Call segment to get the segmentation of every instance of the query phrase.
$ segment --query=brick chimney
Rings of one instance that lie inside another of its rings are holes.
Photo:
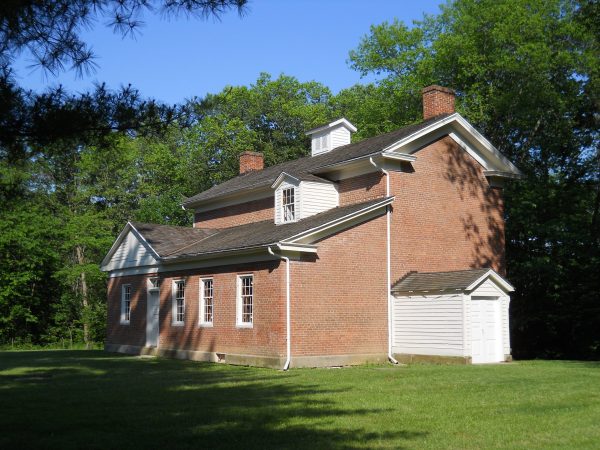
[[[451,114],[455,112],[455,92],[451,89],[437,85],[432,85],[422,89],[423,111],[423,119],[425,120],[443,114]]]
[[[239,173],[242,174],[252,171],[258,171],[264,169],[264,161],[263,154],[259,152],[249,151],[245,151],[240,155],[239,160]]]

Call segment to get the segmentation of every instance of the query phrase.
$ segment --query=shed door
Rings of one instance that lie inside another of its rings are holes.
[[[147,297],[147,310],[146,333],[146,346],[151,347],[158,347],[159,329],[159,289],[149,289]]]
[[[473,297],[471,301],[471,325],[472,347],[472,363],[483,363],[500,362],[504,360],[502,353],[500,302],[498,298],[489,298]]]

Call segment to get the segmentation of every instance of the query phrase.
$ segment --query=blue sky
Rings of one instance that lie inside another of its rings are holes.
[[[438,13],[440,0],[403,1],[397,0],[251,0],[246,15],[240,18],[236,13],[228,13],[219,20],[210,19],[206,21],[181,19],[168,21],[148,14],[144,17],[145,25],[135,40],[115,34],[100,21],[90,30],[83,34],[85,40],[92,45],[99,67],[94,74],[77,79],[74,72],[66,72],[57,77],[45,75],[38,69],[26,68],[30,62],[25,54],[16,65],[19,84],[26,88],[40,90],[60,84],[73,91],[80,92],[88,90],[95,81],[104,81],[110,88],[130,84],[139,89],[144,96],[158,99],[168,103],[178,103],[188,98],[218,92],[228,85],[248,85],[255,81],[261,72],[291,75],[302,81],[316,80],[328,86],[335,92],[361,81],[359,74],[349,68],[347,62],[348,52],[356,47],[361,37],[368,33],[370,25],[392,20],[396,18],[410,25],[414,19],[421,19],[424,13]]]

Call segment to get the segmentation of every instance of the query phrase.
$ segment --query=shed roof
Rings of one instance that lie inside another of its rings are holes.
[[[392,286],[392,293],[428,292],[443,291],[465,291],[473,288],[473,284],[487,275],[492,276],[508,291],[514,290],[510,284],[494,271],[488,268],[481,268],[479,269],[472,269],[455,271],[437,272],[410,272]]]

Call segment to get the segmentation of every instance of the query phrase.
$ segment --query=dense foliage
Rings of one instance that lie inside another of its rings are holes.
[[[286,75],[273,79],[265,73],[249,87],[232,87],[173,109],[141,98],[132,87],[114,93],[102,86],[79,98],[55,91],[40,95],[24,92],[7,75],[0,85],[0,201],[0,343],[14,339],[41,343],[73,336],[98,341],[103,337],[105,281],[97,265],[120,229],[128,219],[185,225],[190,223],[189,213],[180,208],[180,200],[237,174],[238,154],[247,149],[262,151],[269,165],[306,154],[309,146],[304,130],[343,114],[360,129],[353,139],[362,139],[421,119],[420,88],[435,83],[456,88],[458,110],[524,171],[524,179],[506,186],[508,279],[518,288],[512,300],[513,350],[516,357],[561,357],[596,358],[600,356],[600,89],[599,3],[562,0],[455,0],[443,6],[440,15],[428,16],[411,27],[397,21],[375,25],[350,54],[349,65],[361,73],[378,76],[378,82],[350,87],[335,95],[319,82],[304,83]]]

